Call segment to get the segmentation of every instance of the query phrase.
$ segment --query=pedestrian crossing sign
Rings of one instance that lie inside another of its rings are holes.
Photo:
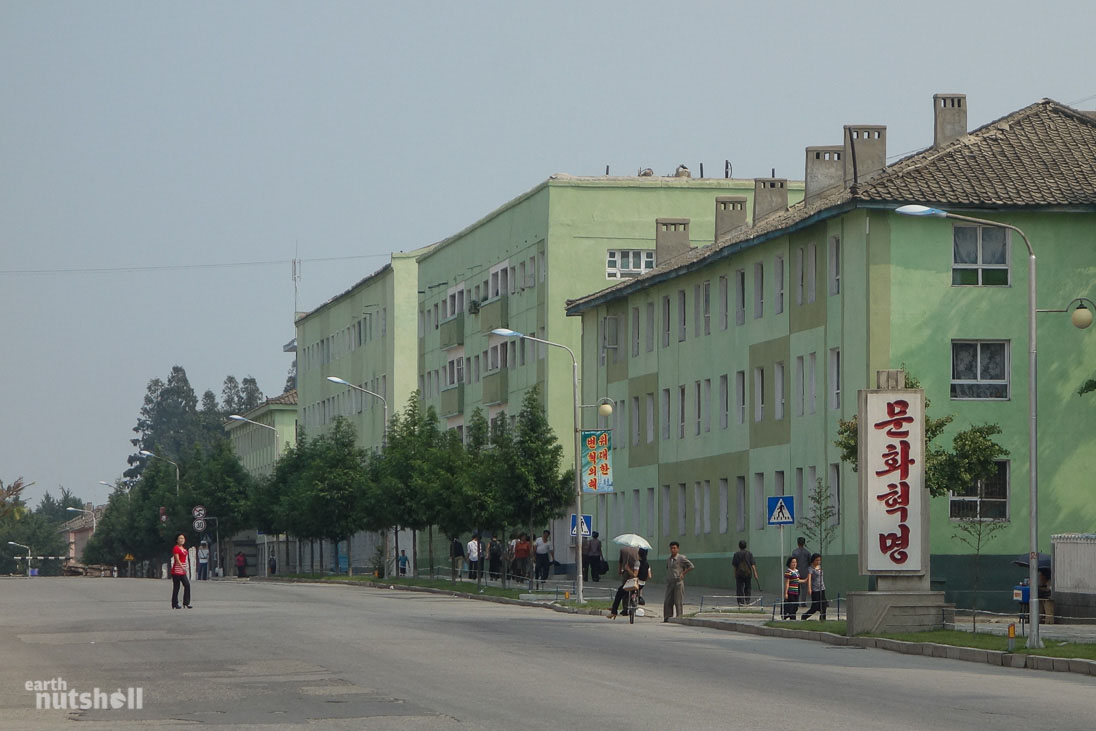
[[[592,535],[592,515],[583,514],[581,524],[582,538],[590,538]],[[570,536],[577,537],[580,525],[575,514],[570,514],[571,521]]]
[[[768,526],[774,525],[778,526],[794,524],[795,520],[794,513],[794,496],[784,495],[782,496],[771,496],[767,497]]]

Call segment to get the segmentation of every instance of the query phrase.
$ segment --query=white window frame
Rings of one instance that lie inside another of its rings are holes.
[[[646,352],[653,352],[655,343],[655,302],[646,302]]]
[[[754,319],[759,319],[763,317],[764,311],[764,263],[759,261],[754,263],[754,311],[753,315]]]
[[[743,426],[746,422],[746,403],[747,401],[746,394],[745,371],[736,371],[736,399],[737,423]]]
[[[1010,521],[1011,491],[1011,465],[1009,460],[997,460],[996,464],[1003,468],[1005,498],[985,497],[985,490],[986,486],[984,480],[978,480],[971,491],[965,493],[953,491],[949,492],[949,517],[950,521],[968,520],[1006,522]],[[1004,504],[1004,517],[983,517],[983,503]],[[959,508],[973,504],[974,511]]]
[[[729,487],[727,478],[719,478],[718,483],[719,515],[719,519],[718,530],[719,534],[727,534],[729,526]]]
[[[685,289],[679,289],[677,292],[678,316],[678,342],[684,342],[687,338],[687,297]]]
[[[784,310],[784,258],[781,254],[774,257],[773,276],[773,283],[774,293],[773,297],[774,303],[774,314],[782,314]]]
[[[720,429],[726,429],[729,424],[729,397],[729,383],[728,374],[721,374],[719,382],[719,425]]]
[[[765,382],[763,366],[758,366],[754,368],[754,421],[759,422],[763,421],[765,404],[764,397],[764,380]]]
[[[961,224],[955,224],[953,228],[952,267],[952,285],[962,287],[981,286],[998,287],[1011,285],[1011,232],[1001,227]],[[1002,230],[1004,236],[1005,264],[989,264],[983,263],[983,236],[986,229]],[[959,229],[976,229],[976,262],[956,262],[956,253],[955,238]],[[1005,271],[1005,282],[988,284],[984,282],[986,272],[1000,272]],[[955,280],[965,271],[975,271],[977,275],[977,282],[962,283]]]
[[[662,391],[662,402],[661,404],[662,412],[660,416],[661,426],[661,439],[667,442],[670,438],[671,418],[671,400],[670,389],[664,388]]]
[[[840,348],[831,348],[829,351],[829,407],[833,410],[841,410],[841,353]]]
[[[773,380],[774,396],[773,400],[774,416],[774,420],[783,420],[785,411],[784,376],[784,362],[778,362],[774,364]]]
[[[638,307],[631,307],[631,314],[632,319],[631,328],[632,346],[631,351],[633,357],[638,357],[640,350],[640,320]]]
[[[982,340],[956,339],[951,341],[951,400],[998,401],[1006,401],[1010,399],[1011,391],[1011,353],[1010,340]],[[982,379],[980,375],[982,371],[982,348],[987,345],[1004,346],[1004,379],[999,380],[991,379]],[[976,345],[976,371],[980,376],[976,379],[956,379],[955,374],[955,349],[957,345]],[[956,395],[957,388],[961,388],[965,386],[1004,386],[1004,395],[984,396]]]
[[[655,268],[656,262],[656,252],[652,249],[609,249],[606,255],[606,279],[611,280],[625,279],[638,277],[645,272]]]
[[[736,325],[740,326],[745,324],[746,299],[745,286],[745,269],[738,269],[735,273],[735,319]]]
[[[747,531],[748,501],[748,496],[746,484],[746,479],[744,475],[736,476],[736,494],[735,498],[736,514],[736,530],[740,533]]]
[[[842,267],[841,256],[841,240],[839,236],[830,236],[828,246],[828,263],[829,281],[828,294],[832,297],[841,293],[841,271]]]
[[[727,276],[723,275],[718,277],[719,287],[719,326],[721,330],[727,330],[729,323],[729,281]]]
[[[646,418],[646,443],[650,444],[655,441],[655,398],[653,393],[647,393],[645,396]]]

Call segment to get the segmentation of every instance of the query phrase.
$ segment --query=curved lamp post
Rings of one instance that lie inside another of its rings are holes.
[[[580,465],[579,461],[581,452],[580,437],[580,405],[578,386],[578,365],[576,356],[572,349],[565,345],[524,334],[520,332],[506,328],[498,328],[491,331],[495,335],[508,338],[521,338],[566,350],[571,358],[573,367],[574,439],[575,498],[576,520],[582,521],[582,486]],[[582,530],[578,529],[576,533],[576,603],[584,604],[582,570],[581,566],[583,543]],[[607,404],[601,404],[609,407],[611,413],[611,406]]]
[[[139,453],[142,456],[167,462],[171,464],[175,467],[176,477],[176,492],[178,497],[179,492],[180,478],[179,465],[176,463],[166,458],[157,455],[147,450],[140,450]]]
[[[30,547],[13,541],[8,541],[9,544],[25,549],[27,552],[27,576],[30,577],[30,567],[31,551]]]
[[[1007,229],[1015,232],[1023,239],[1029,255],[1028,318],[1029,344],[1029,376],[1028,380],[1029,412],[1029,448],[1030,470],[1029,497],[1030,503],[1029,526],[1030,551],[1029,558],[1029,608],[1030,630],[1026,646],[1034,649],[1043,647],[1039,632],[1040,616],[1038,605],[1038,522],[1037,417],[1038,413],[1037,384],[1036,313],[1041,312],[1066,312],[1071,305],[1078,303],[1071,316],[1072,323],[1081,330],[1092,324],[1093,312],[1084,306],[1086,301],[1093,306],[1093,301],[1086,298],[1075,299],[1064,309],[1053,309],[1041,310],[1037,308],[1036,257],[1028,237],[1017,227],[1003,222],[966,216],[922,205],[905,205],[896,209],[897,213],[904,215],[944,218]]]
[[[325,380],[338,384],[343,385],[355,390],[374,397],[378,399],[382,402],[384,413],[384,421],[382,427],[382,448],[386,447],[388,419],[388,402],[384,396],[351,383],[339,377],[334,376],[330,376]]]
[[[96,514],[94,509],[90,510],[80,508],[72,507],[68,507],[67,510],[73,512],[81,512],[86,513],[91,515],[93,520],[93,526],[92,533],[94,533],[97,528],[97,523]]]

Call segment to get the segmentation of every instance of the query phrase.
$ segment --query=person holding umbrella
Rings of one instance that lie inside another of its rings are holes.
[[[645,539],[636,534],[623,534],[614,538],[613,542],[622,546],[619,556],[618,567],[618,572],[621,578],[621,583],[617,590],[609,615],[609,619],[616,619],[619,608],[627,596],[628,590],[624,588],[628,582],[639,577],[640,560],[639,553],[640,548],[650,549],[650,545]]]

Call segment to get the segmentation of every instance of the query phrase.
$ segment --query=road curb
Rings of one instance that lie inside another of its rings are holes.
[[[910,642],[878,637],[848,637],[826,632],[781,628],[722,620],[695,618],[671,618],[670,622],[725,631],[731,631],[762,636],[817,641],[839,646],[855,646],[901,653],[987,664],[1018,669],[1030,669],[1096,676],[1096,661],[1083,659],[1049,657],[923,642]]]

